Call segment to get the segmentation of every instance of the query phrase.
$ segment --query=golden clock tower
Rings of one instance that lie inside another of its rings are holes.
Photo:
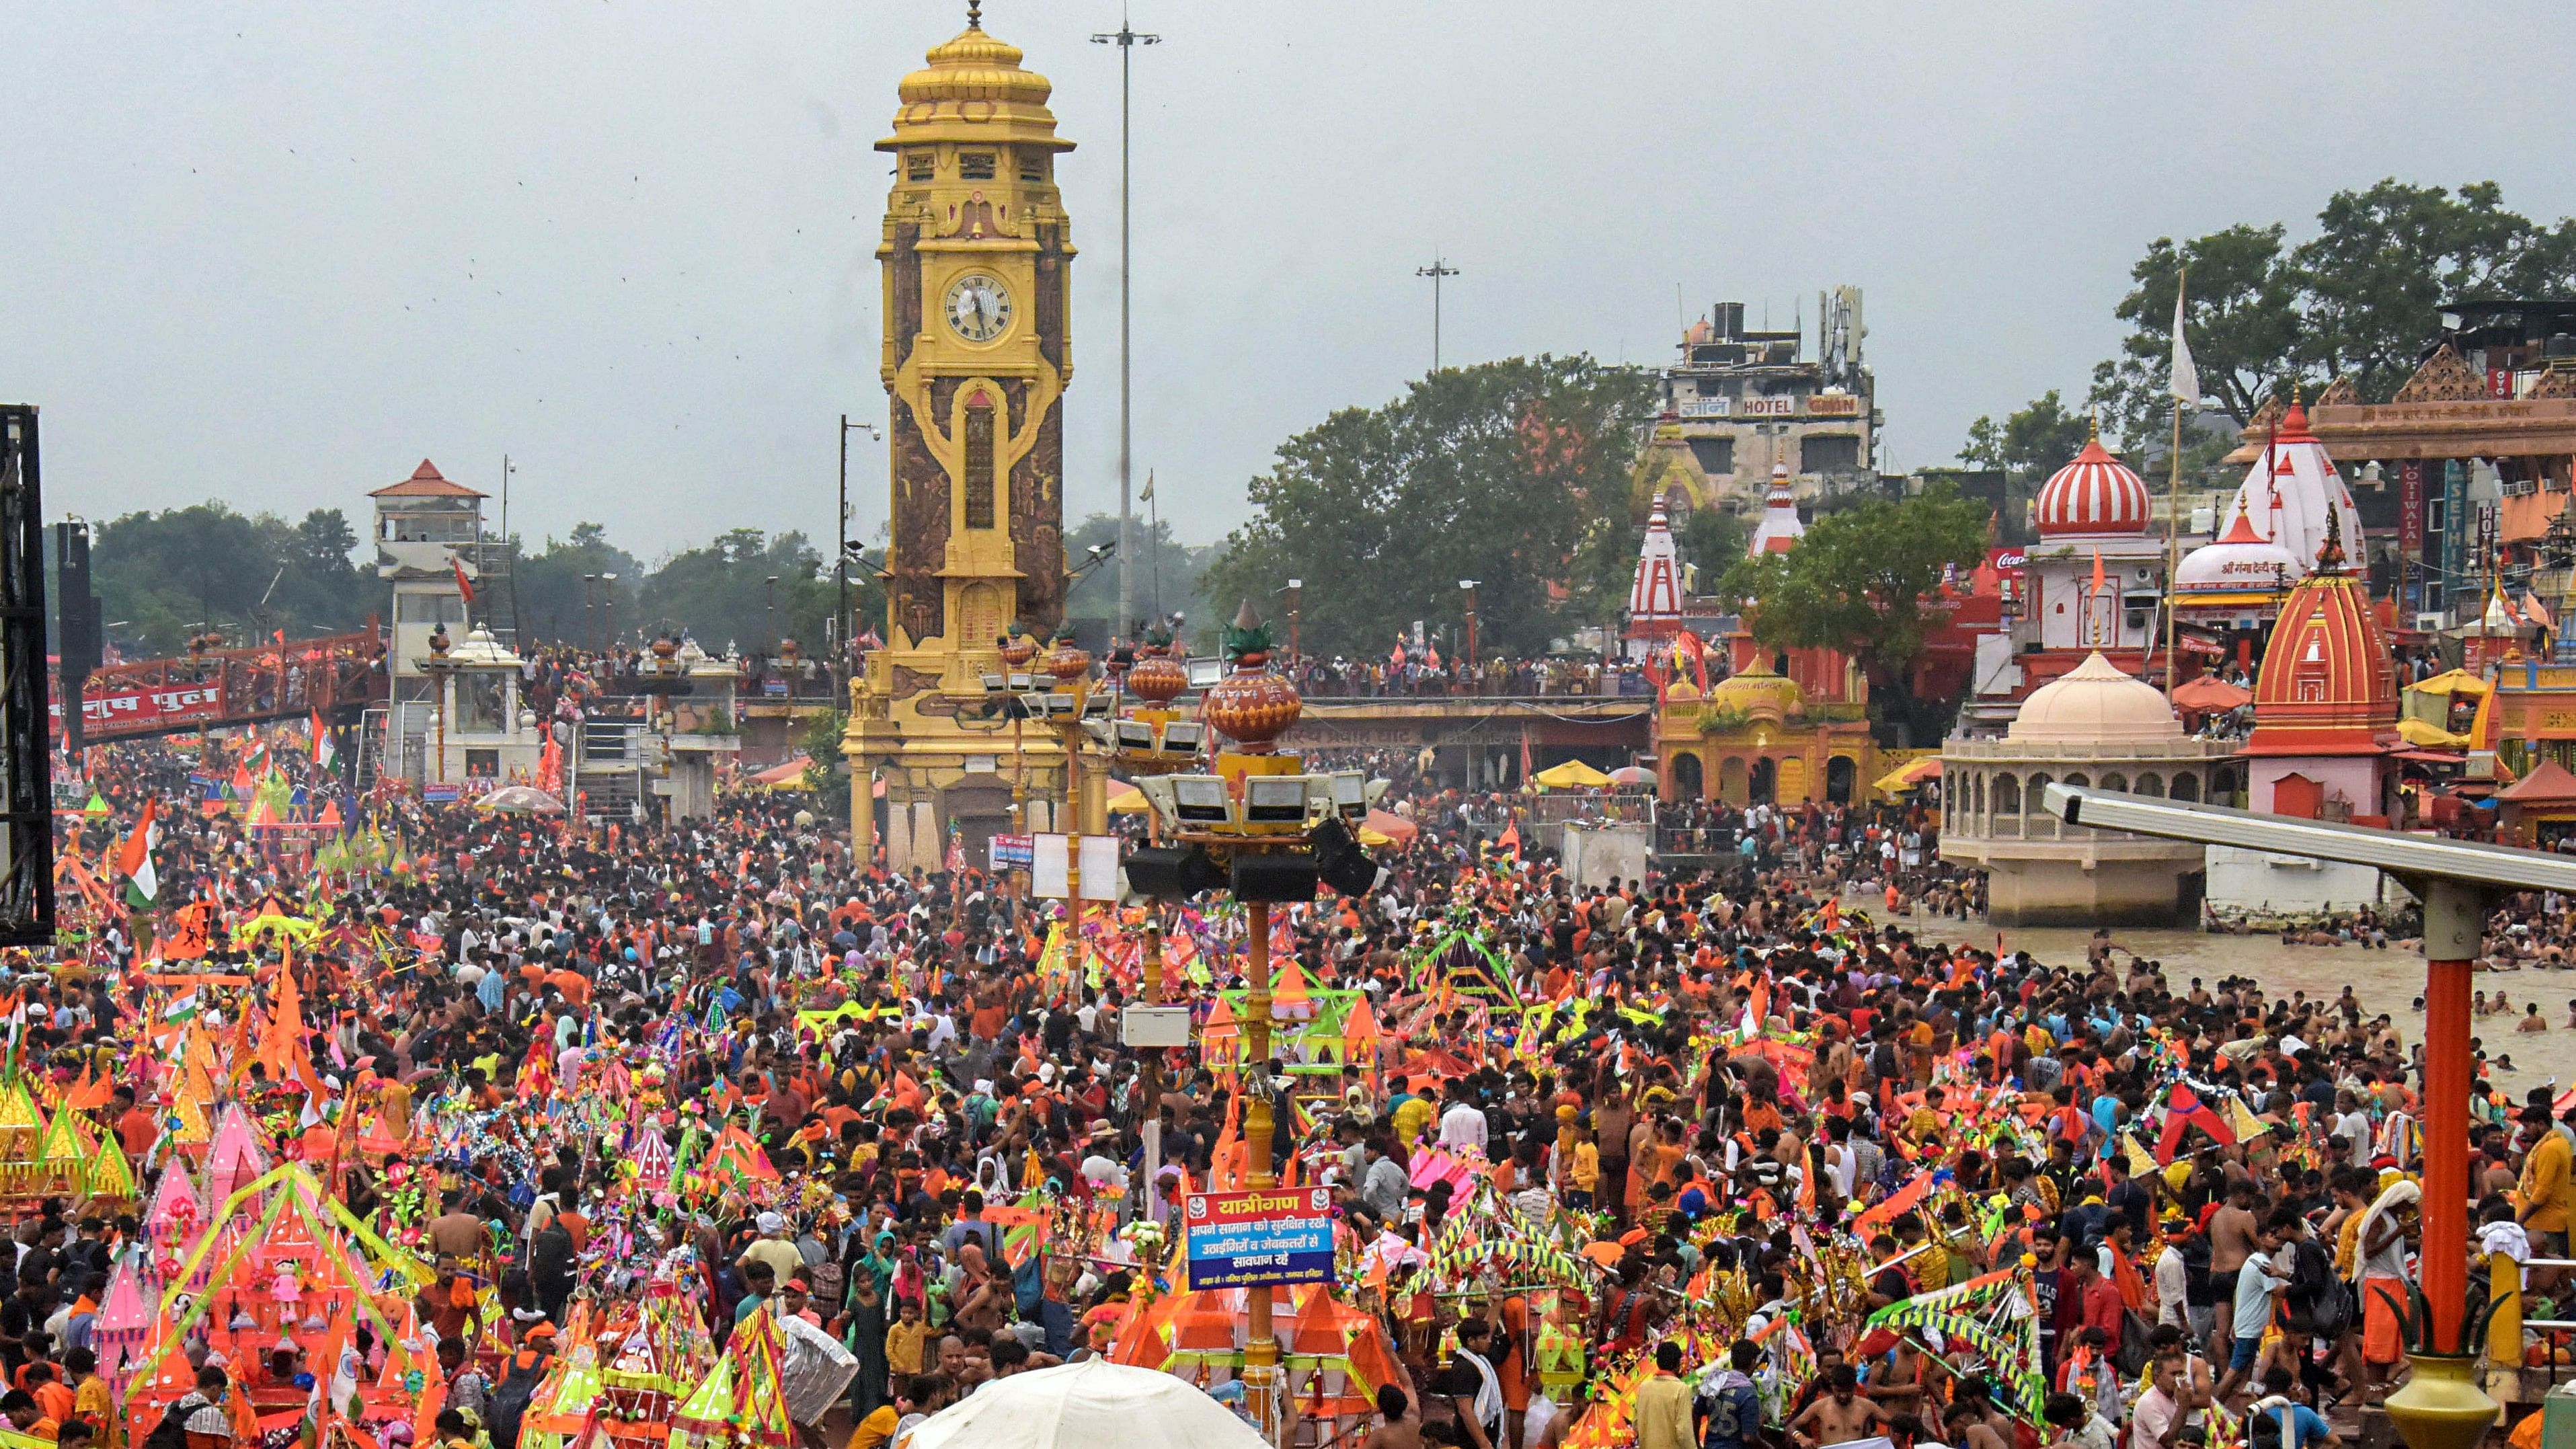
[[[885,783],[890,864],[936,866],[953,824],[978,837],[993,826],[993,790],[1062,764],[1041,730],[1018,748],[957,716],[982,701],[982,676],[999,668],[995,639],[1013,620],[1042,635],[1060,621],[1063,607],[1062,396],[1070,377],[1067,270],[1074,251],[1054,175],[1056,157],[1073,144],[1056,136],[1047,78],[1021,67],[1022,52],[982,30],[979,4],[969,4],[967,30],[927,52],[927,66],[902,80],[892,135],[876,145],[894,159],[880,246],[884,335],[880,372],[889,396],[891,514],[885,647],[871,653],[854,684],[844,751],[852,763],[855,831],[870,833],[869,776]]]

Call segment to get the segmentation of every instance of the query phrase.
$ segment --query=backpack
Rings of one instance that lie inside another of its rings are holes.
[[[495,1449],[515,1449],[523,1416],[553,1361],[551,1354],[531,1355],[523,1350],[510,1355],[503,1378],[492,1394],[485,1417]],[[521,1359],[532,1359],[532,1363],[522,1364]]]
[[[186,1449],[185,1419],[193,1410],[181,1404],[172,1404],[137,1449]]]
[[[2289,1318],[2304,1325],[2316,1336],[2330,1340],[2340,1334],[2352,1319],[2349,1301],[2324,1247],[2312,1239],[2302,1239],[2295,1244],[2291,1280],[2283,1296]]]
[[[1704,1449],[1715,1449],[1721,1445],[1741,1444],[1760,1427],[1761,1420],[1759,1396],[1755,1388],[1748,1383],[1735,1385],[1720,1391],[1713,1397],[1706,1416],[1703,1437]]]

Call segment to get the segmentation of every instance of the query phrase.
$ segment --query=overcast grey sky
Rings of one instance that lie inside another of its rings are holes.
[[[2509,206],[2548,219],[2576,209],[2547,86],[2570,59],[2576,14],[2550,5],[1728,5],[1340,0],[1218,5],[1139,0],[1134,22],[1165,40],[1136,56],[1136,458],[1184,538],[1213,539],[1245,514],[1244,486],[1283,438],[1343,406],[1381,403],[1429,363],[1431,298],[1415,267],[1450,258],[1444,357],[1453,363],[1543,350],[1662,361],[1676,334],[1676,283],[1691,314],[1736,297],[1781,323],[1821,286],[1861,284],[1894,463],[1945,459],[1972,418],[2084,380],[2118,336],[2110,312],[2144,243],[2246,220],[2307,222],[2330,191],[2379,179],[2502,181]],[[11,140],[0,220],[0,398],[44,406],[49,511],[100,516],[221,497],[246,510],[350,509],[429,455],[452,477],[491,490],[505,451],[519,461],[512,523],[536,539],[592,518],[648,556],[738,524],[829,533],[838,412],[881,421],[875,259],[895,81],[962,24],[963,4],[741,0],[736,3],[152,4],[11,4],[0,122]],[[1119,23],[1115,0],[991,0],[985,22],[1053,80],[1078,247],[1067,491],[1074,514],[1116,503],[1117,55],[1086,36]],[[884,517],[883,453],[853,439],[862,531]]]

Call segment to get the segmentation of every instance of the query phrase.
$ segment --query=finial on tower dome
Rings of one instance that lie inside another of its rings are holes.
[[[980,0],[968,0],[967,11],[968,30],[980,30]]]
[[[2340,524],[2341,509],[2328,508],[2327,513],[2326,531],[2318,553],[2316,571],[2321,574],[2339,573],[2345,560],[2341,539]]]
[[[2098,441],[2099,436],[2098,423],[2098,404],[2088,409],[2088,442]]]

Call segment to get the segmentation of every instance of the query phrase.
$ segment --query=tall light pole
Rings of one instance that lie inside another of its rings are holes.
[[[1433,282],[1434,298],[1434,348],[1433,371],[1437,372],[1440,367],[1441,345],[1441,286],[1443,279],[1460,274],[1458,269],[1449,266],[1435,252],[1435,262],[1429,266],[1417,268],[1416,276],[1429,278]]]
[[[838,681],[845,685],[851,676],[850,653],[855,635],[850,614],[848,564],[856,543],[848,537],[848,526],[851,516],[848,494],[848,435],[854,430],[865,431],[873,441],[882,441],[882,435],[875,425],[865,422],[853,423],[845,412],[840,417],[839,448],[839,484],[836,528],[834,532],[837,609],[832,645],[837,655],[836,669]]]
[[[1134,32],[1122,8],[1121,30],[1113,33],[1094,33],[1092,43],[1117,45],[1121,61],[1120,308],[1120,378],[1118,588],[1118,614],[1112,637],[1127,636],[1134,628],[1134,588],[1131,485],[1132,475],[1132,423],[1130,361],[1131,306],[1130,183],[1130,85],[1132,53],[1135,46],[1159,44],[1159,35]]]
[[[1464,595],[1466,628],[1467,632],[1467,672],[1471,682],[1475,673],[1477,661],[1477,626],[1476,591],[1479,581],[1472,579],[1461,579],[1458,584]]]
[[[519,644],[521,624],[515,582],[516,570],[515,545],[509,528],[509,509],[510,477],[516,470],[511,458],[505,452],[501,467],[501,539],[503,554],[508,566],[507,576],[510,605],[510,638],[514,648]],[[478,568],[485,567],[485,560],[478,554]]]
[[[587,573],[582,576],[584,584],[584,643],[595,650],[598,646],[599,632],[596,618],[598,574]]]
[[[766,576],[765,581],[765,623],[766,637],[764,647],[764,655],[774,656],[777,648],[777,630],[775,620],[775,587],[781,576]]]

